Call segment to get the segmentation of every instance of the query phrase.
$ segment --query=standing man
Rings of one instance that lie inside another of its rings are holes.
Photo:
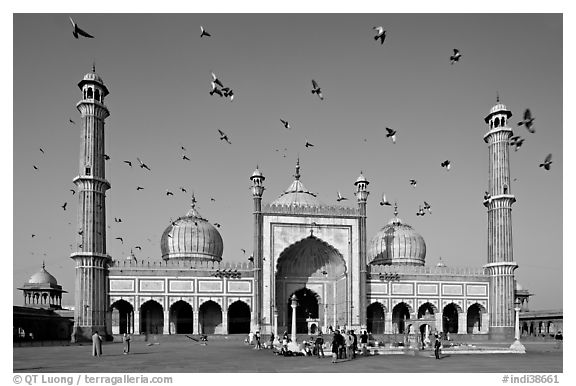
[[[130,348],[130,342],[131,338],[129,334],[128,333],[124,333],[122,338],[123,344],[123,354],[125,355],[129,354]]]
[[[324,353],[323,348],[324,340],[320,331],[317,337],[316,336],[315,345],[315,350],[317,354],[318,358],[320,358],[324,357]]]
[[[256,344],[255,349],[260,350],[261,350],[261,341],[260,332],[258,331],[257,330],[255,334]]]
[[[249,345],[253,345],[254,338],[254,334],[251,330],[248,337],[249,337]]]
[[[440,359],[440,355],[441,341],[438,336],[439,335],[435,335],[435,341],[434,348],[435,357],[436,359]]]
[[[97,331],[94,331],[93,335],[92,336],[92,355],[100,357],[102,354],[102,338]]]

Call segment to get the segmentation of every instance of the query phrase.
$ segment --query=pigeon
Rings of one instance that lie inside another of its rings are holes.
[[[78,232],[79,235],[83,235],[83,230],[81,230],[79,231]]]
[[[210,200],[211,202],[215,202],[216,201],[215,198],[211,197]]]
[[[127,164],[131,167],[132,167],[132,162],[127,160],[122,161]]]
[[[151,169],[137,157],[137,161],[139,162],[141,168],[145,168],[150,171],[151,171]]]
[[[242,248],[240,249],[243,253],[244,255],[246,252],[246,250]]]
[[[415,214],[418,216],[424,216],[425,214],[425,213],[422,208],[423,207],[419,206],[419,209],[417,213]]]
[[[110,156],[106,154],[103,155],[103,156],[106,161],[110,160]]]
[[[221,90],[217,88],[217,86],[215,82],[211,82],[212,90],[210,91],[210,95],[213,95],[215,93],[222,97],[224,96]]]
[[[79,38],[79,35],[88,38],[93,38],[95,37],[91,35],[86,32],[80,28],[78,26],[73,20],[70,16],[69,18],[74,28],[73,32],[73,36],[77,39]]]
[[[551,157],[552,159],[552,154],[548,154],[545,159],[544,162],[539,165],[539,167],[544,167],[544,169],[549,170],[550,170],[550,166],[552,162]]]
[[[320,88],[315,80],[312,80],[313,89],[311,90],[312,94],[316,93],[322,101],[324,99]]]
[[[141,251],[142,250],[141,246],[136,246],[133,248],[138,249]]]
[[[144,188],[139,186],[136,188],[137,191],[142,190],[144,190]]]
[[[38,167],[35,165],[33,165],[33,168],[36,170],[38,170]]]
[[[387,127],[386,128],[387,133],[386,135],[387,139],[388,137],[392,137],[391,138],[394,144],[396,141],[396,130],[391,129]]]
[[[451,56],[450,57],[451,65],[460,60],[461,56],[462,56],[459,51],[458,49],[453,49],[454,54]]]
[[[448,171],[449,171],[451,167],[451,162],[448,160],[446,160],[441,163],[441,167],[447,168],[445,169]]]
[[[340,192],[338,190],[337,194],[337,198],[338,196],[337,201],[339,202],[343,200],[347,200],[347,198],[342,196]]]
[[[425,200],[424,203],[424,207],[423,209],[428,211],[431,215],[432,211],[431,213],[431,208],[430,204],[428,204]]]
[[[218,129],[218,131],[220,135],[220,140],[225,140],[228,144],[232,144],[231,143],[228,138],[228,137],[222,130]]]
[[[387,206],[391,206],[391,204],[387,199],[385,195],[386,194],[382,194],[382,198],[379,204],[382,206],[386,205]]]
[[[76,192],[74,189],[70,189],[70,191],[71,191],[74,196]]]
[[[518,126],[520,126],[524,125],[526,128],[530,133],[534,133],[535,132],[533,121],[534,123],[534,118],[532,117],[530,109],[526,109],[524,113],[523,120],[519,122],[518,121]]]
[[[76,124],[75,121],[69,118],[69,122],[73,124]]]
[[[117,237],[114,239],[120,240],[123,245],[123,238],[121,237]]]
[[[66,210],[67,204],[67,202],[65,202],[61,207],[64,209],[62,210]]]
[[[180,187],[180,190],[183,192],[187,192],[187,191],[184,187]]]
[[[122,222],[122,219],[120,218],[116,218],[115,216],[114,221],[118,223]]]
[[[484,200],[488,200],[492,197],[491,196],[488,191],[485,191],[484,198]]]
[[[222,225],[218,223],[214,223],[214,226],[217,226],[215,227],[220,228],[221,226]]]
[[[306,140],[305,148],[306,146],[306,148],[311,147],[315,146],[314,145]]]
[[[288,121],[283,121],[285,120],[280,119],[281,122],[286,129],[291,129],[290,125]]]
[[[377,35],[375,37],[374,35],[374,40],[376,40],[380,39],[381,46],[383,44],[386,37],[386,32],[381,25],[377,27],[373,27],[373,29],[377,31]]]
[[[182,151],[186,151],[186,148],[183,146],[181,146],[181,149]]]
[[[525,139],[520,137],[521,136],[514,136],[510,138],[510,144],[511,146],[515,146],[515,151],[517,151],[522,145]]]
[[[217,85],[221,87],[224,87],[222,83],[217,77],[214,73],[213,71],[211,74],[211,75],[213,79],[213,81],[212,82]]]
[[[209,37],[212,35],[205,31],[205,30],[203,26],[200,26],[201,32],[200,38],[201,36],[201,38],[205,36]]]
[[[254,262],[254,258],[252,254],[248,259],[249,261],[253,263]]]
[[[43,152],[41,153],[45,154],[44,150],[41,148],[39,148],[40,152]]]
[[[410,179],[410,185],[414,187],[416,187],[417,183],[417,181],[413,179]]]
[[[173,192],[169,191],[166,191],[166,195],[168,196],[172,195],[173,196],[174,195]]]
[[[231,102],[234,98],[234,94],[233,90],[227,87],[223,87],[221,90],[224,97],[230,97]]]
[[[191,161],[190,160],[186,155],[185,155],[183,155],[182,159],[185,160]]]

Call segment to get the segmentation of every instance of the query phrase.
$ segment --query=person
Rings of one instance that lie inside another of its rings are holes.
[[[323,349],[324,340],[321,331],[316,338],[315,343],[314,341],[315,347],[315,351],[319,359],[325,356]]]
[[[282,344],[281,354],[286,355],[288,351],[288,336],[286,332],[283,337]]]
[[[130,350],[130,342],[131,338],[129,334],[128,333],[124,333],[122,338],[123,344],[123,354],[125,355],[129,354]]]
[[[253,345],[254,337],[254,333],[251,331],[250,331],[248,336],[249,340],[249,345]]]
[[[367,331],[365,330],[361,333],[360,338],[360,340],[362,352],[362,355],[367,355],[368,337]]]
[[[348,360],[352,360],[354,356],[354,339],[352,335],[352,331],[350,330],[349,330],[346,336],[346,355],[348,359]]]
[[[92,355],[100,357],[102,354],[102,338],[99,334],[98,331],[94,331],[94,332],[92,336]]]
[[[262,346],[261,348],[260,333],[259,331],[256,331],[255,335],[256,343],[255,349],[260,350],[261,350]]]
[[[345,330],[336,330],[340,332],[338,333],[339,343],[339,354],[338,358],[341,359],[346,359],[346,341]]]
[[[438,335],[435,335],[435,341],[434,348],[435,357],[436,359],[440,359],[440,355],[441,341]]]
[[[339,355],[340,341],[339,337],[339,333],[336,329],[336,331],[334,331],[332,340],[331,344],[332,358],[332,363],[336,363]]]
[[[273,332],[271,332],[270,338],[269,340],[270,344],[270,348],[272,348],[274,346],[274,342],[275,336]]]
[[[358,340],[354,330],[351,330],[351,334],[353,338],[353,358],[357,357],[356,356],[356,352],[358,348]]]

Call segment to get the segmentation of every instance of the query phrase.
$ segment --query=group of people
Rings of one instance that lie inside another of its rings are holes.
[[[254,341],[255,341],[255,345],[254,349],[260,350],[262,349],[261,336],[259,331],[253,332],[251,330],[246,341],[245,339],[245,343],[247,343],[250,345],[254,345]],[[273,336],[272,339],[270,340],[273,340]]]
[[[349,330],[346,334],[345,330],[339,330],[334,330],[331,344],[332,358],[332,363],[336,363],[338,359],[344,359],[351,360],[356,358],[356,353],[358,350],[358,338],[354,330]],[[367,331],[363,331],[360,335],[360,347],[363,355],[367,355],[368,339],[368,335]]]
[[[102,344],[103,340],[102,336],[97,332],[99,331],[94,331],[92,338],[92,355],[98,357],[102,356]],[[125,332],[122,337],[123,347],[123,354],[125,355],[129,354],[130,350],[131,335]]]

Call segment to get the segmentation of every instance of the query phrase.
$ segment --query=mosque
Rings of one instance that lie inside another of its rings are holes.
[[[78,216],[77,249],[71,256],[75,263],[75,302],[73,340],[87,340],[95,329],[106,335],[128,332],[134,334],[233,334],[259,330],[262,334],[290,332],[293,308],[296,313],[296,333],[312,333],[338,327],[367,330],[375,334],[402,334],[409,328],[458,334],[477,334],[496,338],[514,336],[514,303],[517,298],[514,271],[518,267],[513,258],[511,215],[515,197],[512,193],[509,163],[509,139],[513,134],[507,122],[512,114],[499,100],[484,119],[487,126],[484,137],[489,153],[489,184],[484,202],[488,217],[487,261],[477,267],[457,268],[442,265],[426,265],[426,244],[422,236],[400,218],[396,207],[393,218],[374,235],[368,235],[366,230],[369,181],[362,174],[354,181],[356,202],[354,207],[324,204],[303,185],[299,162],[288,189],[264,203],[265,177],[258,167],[251,175],[253,207],[253,256],[245,263],[227,263],[222,261],[224,242],[217,229],[199,213],[194,196],[186,214],[171,223],[161,235],[161,254],[156,261],[138,261],[135,257],[115,259],[106,253],[106,191],[111,187],[105,176],[104,125],[110,112],[104,102],[109,91],[94,67],[78,84],[82,95],[77,107],[81,114],[80,171],[73,181],[78,187]]]

